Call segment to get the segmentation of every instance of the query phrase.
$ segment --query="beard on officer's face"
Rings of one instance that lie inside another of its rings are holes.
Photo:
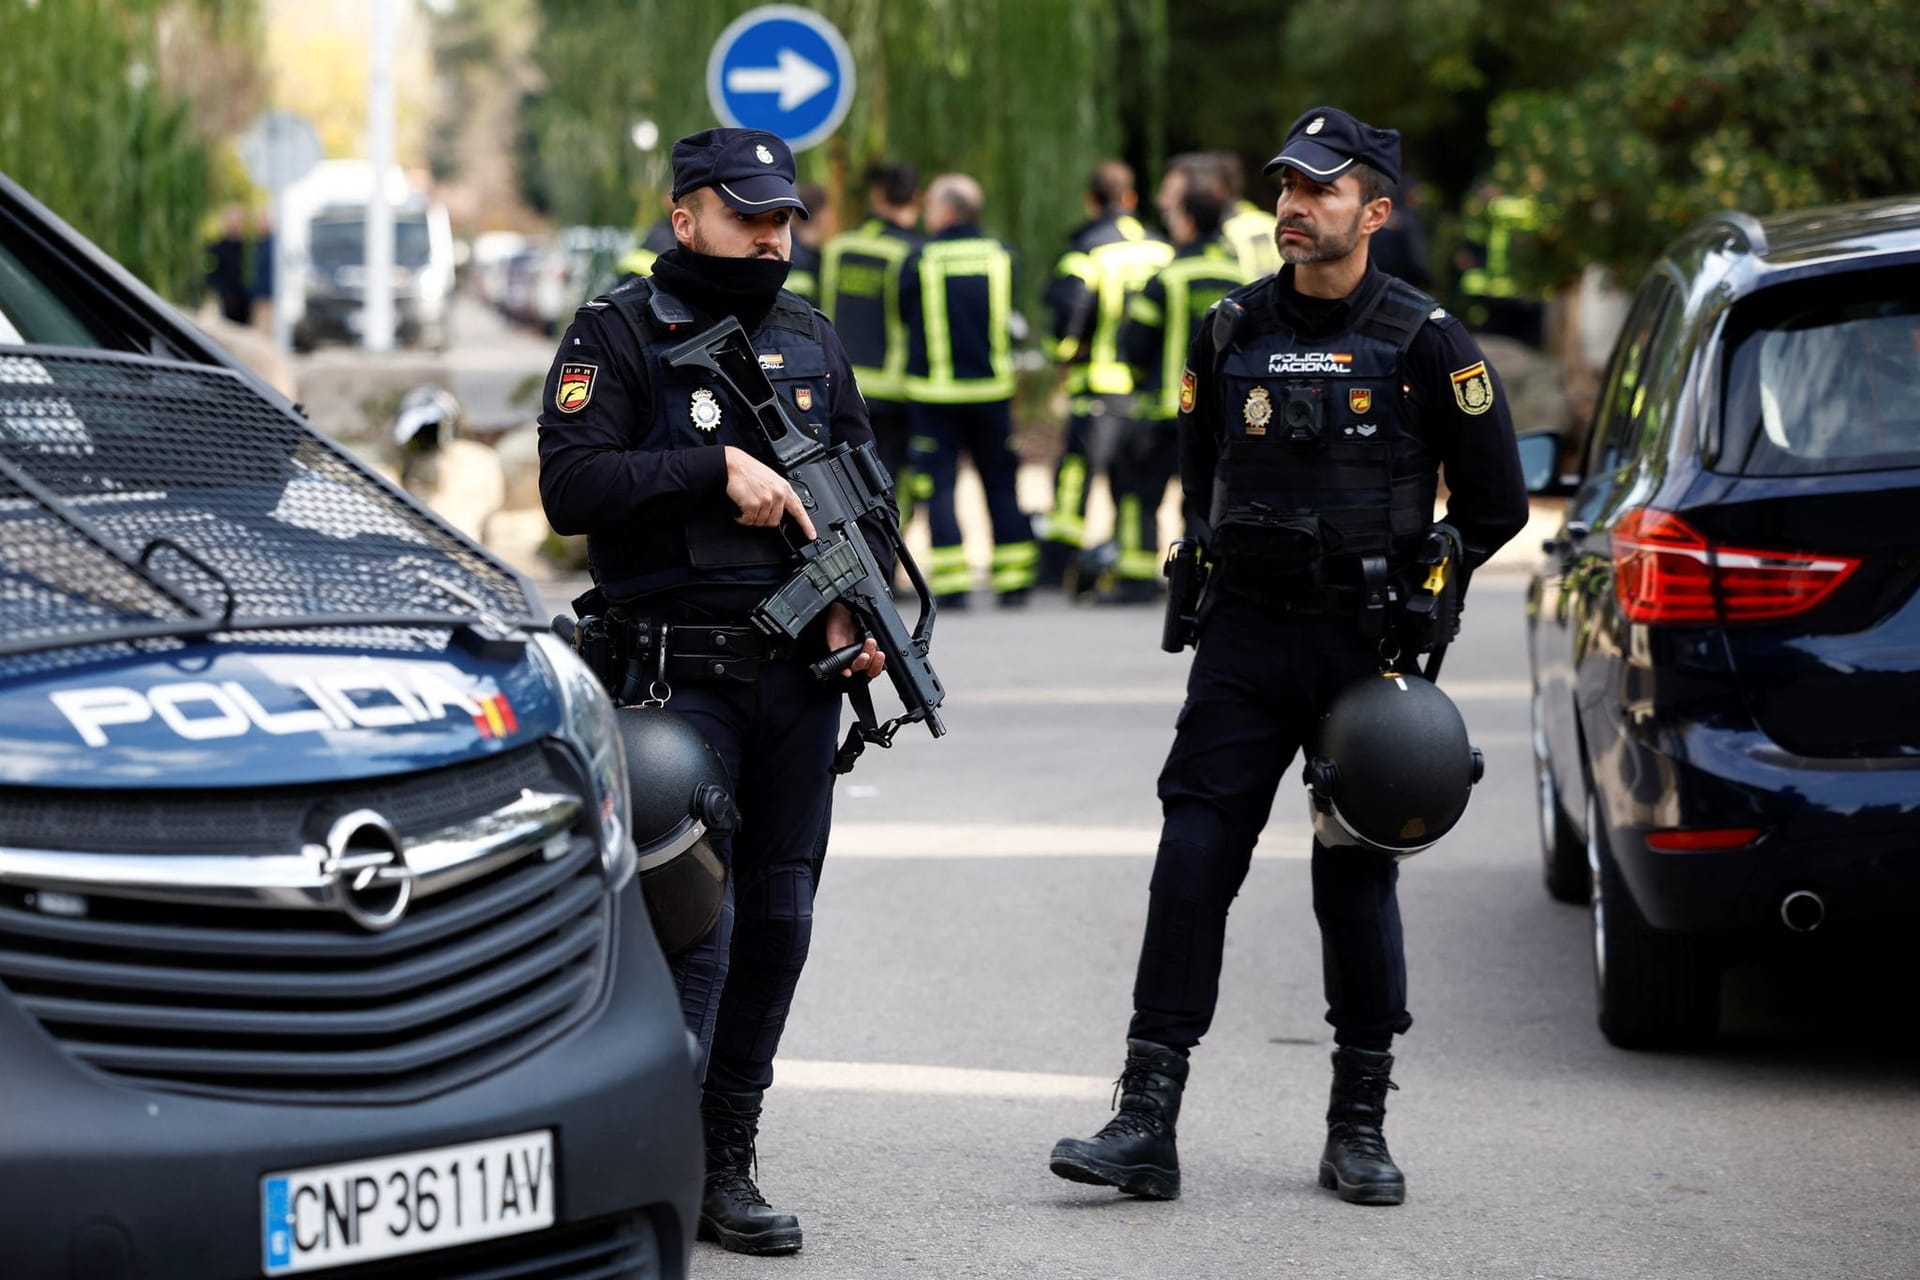
[[[1276,224],[1274,235],[1276,245],[1284,262],[1297,266],[1340,260],[1352,254],[1357,247],[1362,210],[1356,210],[1351,222],[1343,229],[1332,229],[1316,232],[1303,222],[1283,220]],[[1305,243],[1287,241],[1282,235],[1290,229],[1307,238]]]

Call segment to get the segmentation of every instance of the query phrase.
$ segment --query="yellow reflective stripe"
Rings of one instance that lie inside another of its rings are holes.
[[[1223,222],[1221,230],[1223,237],[1231,244],[1243,270],[1249,271],[1249,278],[1259,278],[1277,271],[1282,264],[1274,235],[1276,220],[1273,214],[1243,200],[1237,205],[1237,211]]]
[[[1127,494],[1120,499],[1116,519],[1117,542],[1121,552],[1140,550],[1139,527],[1141,500],[1137,494]]]
[[[1079,511],[1085,490],[1087,471],[1086,459],[1080,455],[1068,454],[1063,457],[1057,482],[1053,512],[1048,517],[1046,537],[1049,541],[1070,543],[1079,546],[1084,536],[1084,520]]]
[[[1090,253],[1099,267],[1098,311],[1087,364],[1087,388],[1095,394],[1125,395],[1132,390],[1131,370],[1118,356],[1118,334],[1128,300],[1173,258],[1174,248],[1165,242],[1133,238],[1095,247]]]
[[[1156,303],[1143,292],[1133,297],[1128,304],[1127,315],[1129,320],[1150,327],[1159,328],[1164,322],[1164,312],[1160,304]]]
[[[922,247],[919,265],[928,368],[927,375],[907,375],[903,383],[910,400],[940,404],[982,403],[1011,398],[1015,385],[1009,335],[1012,306],[1011,255],[997,241],[981,238],[930,242]],[[950,314],[946,289],[949,278],[985,277],[988,288],[988,330],[991,373],[986,376],[959,377],[954,370]]]
[[[1028,541],[997,546],[994,552],[991,576],[991,586],[998,593],[1030,588],[1037,579],[1039,548],[1037,543]]]
[[[1210,246],[1206,253],[1174,260],[1158,276],[1165,291],[1165,310],[1169,317],[1190,318],[1195,311],[1193,296],[1194,286],[1202,281],[1218,284],[1221,296],[1248,280],[1246,269],[1226,253]],[[1180,382],[1185,370],[1190,336],[1188,324],[1168,323],[1163,334],[1161,358],[1161,386],[1151,411],[1143,416],[1172,419],[1178,415]]]
[[[636,247],[621,256],[616,265],[618,270],[622,273],[647,276],[658,256],[655,252],[642,247]]]
[[[973,576],[963,545],[956,544],[949,546],[938,546],[930,548],[927,575],[933,593],[942,595],[966,592],[971,589]]]
[[[836,320],[840,299],[840,277],[843,258],[850,255],[881,260],[883,273],[882,297],[886,338],[884,364],[877,368],[854,364],[851,368],[863,394],[870,399],[897,400],[904,396],[903,383],[908,356],[908,336],[900,308],[900,272],[913,246],[897,235],[887,234],[885,222],[873,217],[859,228],[833,237],[821,248],[819,305],[830,320]]]
[[[1153,551],[1141,549],[1137,550],[1123,550],[1117,559],[1115,567],[1116,576],[1127,579],[1152,580],[1160,576],[1161,562],[1159,556]]]
[[[1076,276],[1092,288],[1096,288],[1099,282],[1098,268],[1093,259],[1086,252],[1074,251],[1061,256],[1056,266],[1056,274]]]

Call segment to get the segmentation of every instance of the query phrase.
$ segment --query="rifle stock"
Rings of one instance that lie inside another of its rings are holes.
[[[813,438],[773,387],[737,318],[729,317],[666,353],[669,365],[705,369],[747,410],[769,446],[777,468],[794,488],[814,524],[817,537],[795,545],[802,566],[754,611],[753,622],[765,632],[795,638],[834,601],[845,604],[875,640],[905,712],[882,727],[864,723],[855,730],[863,739],[886,747],[901,724],[924,722],[936,739],[946,731],[938,712],[945,691],[927,656],[937,607],[925,579],[892,521],[886,521],[893,549],[906,569],[920,603],[919,618],[909,631],[892,597],[888,572],[879,565],[858,524],[863,515],[892,508],[887,474],[868,443],[855,450],[843,443],[828,446]]]

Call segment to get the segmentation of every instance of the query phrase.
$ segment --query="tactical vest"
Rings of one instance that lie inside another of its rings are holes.
[[[917,238],[875,217],[857,229],[831,238],[822,249],[819,275],[821,308],[830,318],[848,354],[857,383],[866,399],[896,402],[904,399],[903,379],[907,356],[907,337],[899,306],[899,273]]]
[[[740,526],[724,500],[713,494],[693,504],[667,504],[616,534],[590,536],[589,555],[596,579],[615,600],[692,584],[779,582],[799,560],[776,529]],[[669,366],[665,354],[706,327],[692,310],[650,278],[628,282],[605,297],[640,347],[636,362],[645,371],[650,418],[634,424],[633,449],[653,450],[739,447],[771,466],[774,462],[761,432],[739,404],[702,370]],[[782,290],[767,318],[748,338],[775,389],[783,394],[816,439],[829,442],[833,389],[826,379],[826,354],[818,336],[816,312],[802,300]]]
[[[1155,277],[1164,296],[1156,305],[1146,291],[1132,299],[1128,317],[1162,333],[1157,390],[1139,395],[1134,412],[1141,419],[1170,420],[1179,413],[1182,377],[1192,340],[1216,302],[1252,278],[1223,243],[1215,239],[1201,252],[1178,256]]]
[[[933,238],[921,246],[914,266],[920,314],[909,319],[920,328],[920,340],[911,345],[905,388],[911,402],[933,404],[978,404],[1011,399],[1016,389],[1009,328],[1012,311],[1012,254],[1000,241],[982,236],[949,239]]]
[[[1246,302],[1248,315],[1233,333],[1230,318],[1215,323],[1216,369],[1223,423],[1212,497],[1210,551],[1238,586],[1279,592],[1360,581],[1362,557],[1382,557],[1395,566],[1412,550],[1432,522],[1436,462],[1415,430],[1406,390],[1405,353],[1436,305],[1431,298],[1392,278],[1373,304],[1344,331],[1302,340],[1283,328],[1252,333],[1252,312],[1262,307],[1256,290],[1278,287],[1265,281],[1233,297]],[[1223,306],[1215,317],[1230,317],[1233,309]]]
[[[1232,247],[1250,280],[1278,272],[1282,263],[1275,237],[1276,220],[1272,210],[1264,210],[1245,200],[1239,200],[1221,226],[1221,235]]]
[[[1130,214],[1113,218],[1110,231],[1099,243],[1067,253],[1060,261],[1058,272],[1079,276],[1094,297],[1095,311],[1085,359],[1068,365],[1067,392],[1075,400],[1104,396],[1126,396],[1132,391],[1131,369],[1119,356],[1118,337],[1130,298],[1175,256],[1173,245],[1151,234]],[[1080,349],[1078,336],[1062,338],[1055,355],[1068,360]]]

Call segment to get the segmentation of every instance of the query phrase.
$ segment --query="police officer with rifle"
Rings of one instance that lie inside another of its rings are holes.
[[[906,629],[887,589],[900,542],[887,473],[874,457],[872,431],[845,352],[827,319],[786,289],[794,216],[809,216],[795,189],[792,153],[773,133],[718,128],[680,139],[672,152],[675,247],[660,255],[648,277],[630,279],[579,309],[549,370],[539,422],[542,505],[557,532],[586,534],[595,588],[577,601],[576,643],[622,703],[652,704],[693,727],[717,755],[738,814],[713,799],[717,780],[701,784],[703,824],[728,878],[714,921],[671,961],[686,1020],[701,1045],[707,1170],[699,1233],[733,1251],[780,1255],[802,1247],[798,1220],[769,1206],[754,1182],[754,1148],[764,1091],[808,947],[834,777],[867,742],[886,743],[901,723],[922,722],[938,737],[941,688],[926,657],[933,613],[917,568],[906,562],[924,600],[916,629]],[[878,725],[865,685],[886,671],[907,710]],[[845,747],[835,750],[843,691],[861,714]]]
[[[1280,171],[1277,235],[1283,270],[1226,295],[1196,334],[1182,375],[1177,426],[1186,515],[1199,538],[1172,559],[1167,648],[1198,644],[1174,743],[1157,784],[1164,814],[1115,1117],[1092,1138],[1060,1140],[1049,1163],[1056,1175],[1157,1199],[1179,1195],[1175,1127],[1192,1049],[1208,1031],[1216,1003],[1226,920],[1285,771],[1306,745],[1315,826],[1310,876],[1336,1051],[1319,1184],[1355,1204],[1401,1204],[1406,1185],[1382,1134],[1394,1036],[1410,1029],[1396,859],[1426,845],[1458,817],[1478,767],[1452,704],[1408,665],[1423,651],[1436,656],[1451,636],[1467,573],[1525,525],[1527,506],[1510,419],[1500,383],[1465,329],[1429,298],[1369,264],[1369,237],[1388,221],[1399,175],[1399,135],[1319,107],[1297,119],[1267,172]],[[1432,523],[1439,468],[1451,490],[1444,522]]]

